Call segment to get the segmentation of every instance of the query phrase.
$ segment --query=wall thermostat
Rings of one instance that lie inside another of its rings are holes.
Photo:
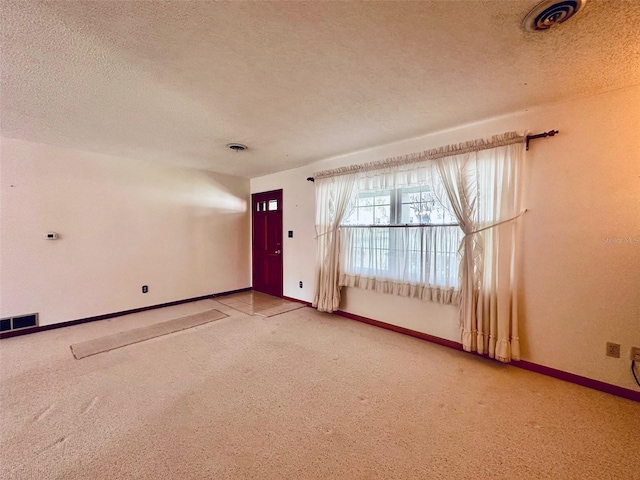
[[[58,233],[54,232],[47,232],[44,236],[45,239],[50,240],[57,240],[59,237]]]

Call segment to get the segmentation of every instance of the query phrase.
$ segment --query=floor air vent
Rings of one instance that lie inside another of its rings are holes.
[[[18,316],[0,319],[0,332],[3,332],[17,330],[25,328],[34,327],[38,325],[38,313],[31,314]]]

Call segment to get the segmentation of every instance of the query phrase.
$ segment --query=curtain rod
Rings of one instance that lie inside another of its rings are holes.
[[[550,131],[538,134],[531,135],[527,135],[526,137],[526,141],[525,143],[527,152],[529,149],[529,144],[530,140],[533,140],[541,138],[552,137],[559,133],[559,131],[557,130],[550,130]]]
[[[448,224],[390,224],[358,225],[340,225],[339,228],[421,228],[428,227],[426,228],[445,227],[458,227],[461,225],[457,223],[452,223]]]
[[[552,137],[559,133],[559,131],[557,130],[552,130],[538,134],[528,135],[525,138],[526,151],[527,150],[528,152],[529,148],[529,141],[541,138]],[[311,182],[315,182],[315,178],[311,176],[306,178],[306,180]]]

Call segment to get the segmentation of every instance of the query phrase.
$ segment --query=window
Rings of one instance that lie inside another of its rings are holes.
[[[358,193],[349,214],[342,223],[343,226],[368,225],[457,225],[457,220],[450,210],[437,200],[431,188],[426,186],[419,186],[377,191],[366,191]]]
[[[341,242],[340,284],[344,286],[357,286],[386,292],[419,297],[432,296],[432,289],[458,290],[458,250],[462,237],[462,232],[445,199],[440,201],[431,185],[423,184],[397,188],[374,190],[362,190],[354,193],[350,208],[340,228]]]
[[[518,277],[519,249],[519,218],[523,216],[521,190],[525,137],[516,131],[505,134],[378,161],[320,172],[316,176],[316,229],[318,244],[317,266],[318,270],[314,305],[321,311],[335,311],[340,306],[340,286],[365,288],[383,292],[447,303],[458,303],[460,310],[461,340],[466,350],[479,352],[506,362],[519,356],[517,308],[520,285]],[[465,236],[452,214],[464,226]]]

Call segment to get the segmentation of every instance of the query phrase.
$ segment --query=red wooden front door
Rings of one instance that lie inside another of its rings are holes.
[[[253,289],[262,292],[282,298],[283,287],[282,236],[283,232],[282,209],[282,190],[252,194],[252,255],[253,277]]]

